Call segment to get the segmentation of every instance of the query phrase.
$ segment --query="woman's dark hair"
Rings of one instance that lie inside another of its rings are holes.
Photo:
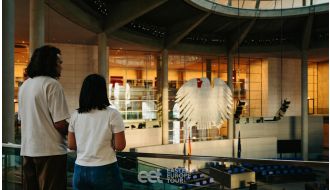
[[[96,74],[92,74],[88,76],[87,76],[84,81],[82,85],[82,86],[79,99],[79,104],[78,113],[83,113],[88,112],[93,109],[97,109],[99,110],[106,109],[106,107],[110,105],[107,95],[107,91],[105,78],[103,76]]]
[[[48,76],[57,79],[60,77],[60,73],[57,69],[58,57],[61,53],[61,51],[57,48],[52,46],[46,45],[35,50],[32,56],[29,64],[26,69],[26,74],[27,72],[28,77],[32,78],[38,76]]]

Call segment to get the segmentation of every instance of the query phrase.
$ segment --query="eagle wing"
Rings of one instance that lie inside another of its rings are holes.
[[[189,125],[192,123],[192,117],[191,119],[192,114],[196,108],[196,104],[195,106],[194,101],[196,96],[195,87],[197,84],[197,80],[195,79],[190,79],[192,80],[187,81],[178,91],[176,95],[176,102],[179,108],[179,118],[181,121],[185,121],[190,124]]]
[[[217,126],[221,126],[225,120],[229,119],[233,109],[233,97],[231,89],[228,86],[222,79],[218,78],[217,78],[215,79],[214,80],[214,87],[211,94],[212,98],[214,101],[216,108],[216,118],[215,123]]]

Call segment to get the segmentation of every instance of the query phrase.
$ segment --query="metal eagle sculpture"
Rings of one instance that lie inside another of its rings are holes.
[[[225,82],[219,78],[214,79],[213,89],[208,78],[196,78],[190,80],[183,85],[178,91],[176,95],[176,103],[178,104],[180,113],[180,120],[185,122],[186,126],[189,127],[195,126],[199,129],[209,129],[215,127],[221,127],[221,125],[225,120],[229,119],[233,106],[233,97],[232,92]]]

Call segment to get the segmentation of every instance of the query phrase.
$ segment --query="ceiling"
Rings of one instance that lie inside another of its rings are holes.
[[[320,11],[317,6],[308,9],[308,14],[299,14],[299,11],[291,13],[291,16],[252,16],[239,16],[240,9],[237,16],[223,14],[215,11],[216,7],[212,10],[208,10],[203,7],[194,4],[193,0],[145,0],[141,1],[125,0],[120,1],[114,0],[45,0],[45,42],[97,45],[97,33],[105,32],[108,38],[108,46],[113,49],[139,50],[146,51],[160,51],[166,48],[171,52],[206,54],[224,56],[229,52],[235,55],[248,56],[273,56],[299,57],[302,49],[307,49],[309,53],[309,58],[314,61],[323,61],[328,60],[329,34],[329,19],[328,6]],[[16,43],[27,43],[29,38],[29,0],[15,0],[15,32]],[[258,11],[259,15],[264,15]]]

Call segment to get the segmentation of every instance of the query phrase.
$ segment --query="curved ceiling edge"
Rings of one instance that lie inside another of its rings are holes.
[[[161,51],[166,48],[163,45],[163,41],[161,40],[152,39],[146,36],[140,35],[135,33],[120,29],[120,30],[113,32],[109,37],[116,39],[129,44],[134,44],[142,46],[146,48],[151,48],[155,51]],[[225,46],[221,46],[203,45],[183,43],[180,43],[168,49],[169,52],[176,52],[198,54],[210,55],[219,56],[224,56],[227,54],[227,50]],[[252,54],[262,54],[265,56],[278,56],[283,49],[283,47],[278,45],[271,46],[248,46],[240,47],[240,52],[242,56]],[[300,49],[293,45],[288,44],[284,46],[285,51],[284,51],[282,56],[286,57],[290,57],[292,55],[300,55]],[[313,51],[324,47],[311,47],[309,50]]]
[[[329,10],[329,5],[328,3],[296,8],[273,10],[264,10],[244,9],[226,6],[207,0],[185,0],[187,3],[199,9],[209,12],[214,12],[212,13],[223,15],[237,17],[263,17],[267,18],[282,17],[294,16],[305,15],[313,13],[326,12]]]

